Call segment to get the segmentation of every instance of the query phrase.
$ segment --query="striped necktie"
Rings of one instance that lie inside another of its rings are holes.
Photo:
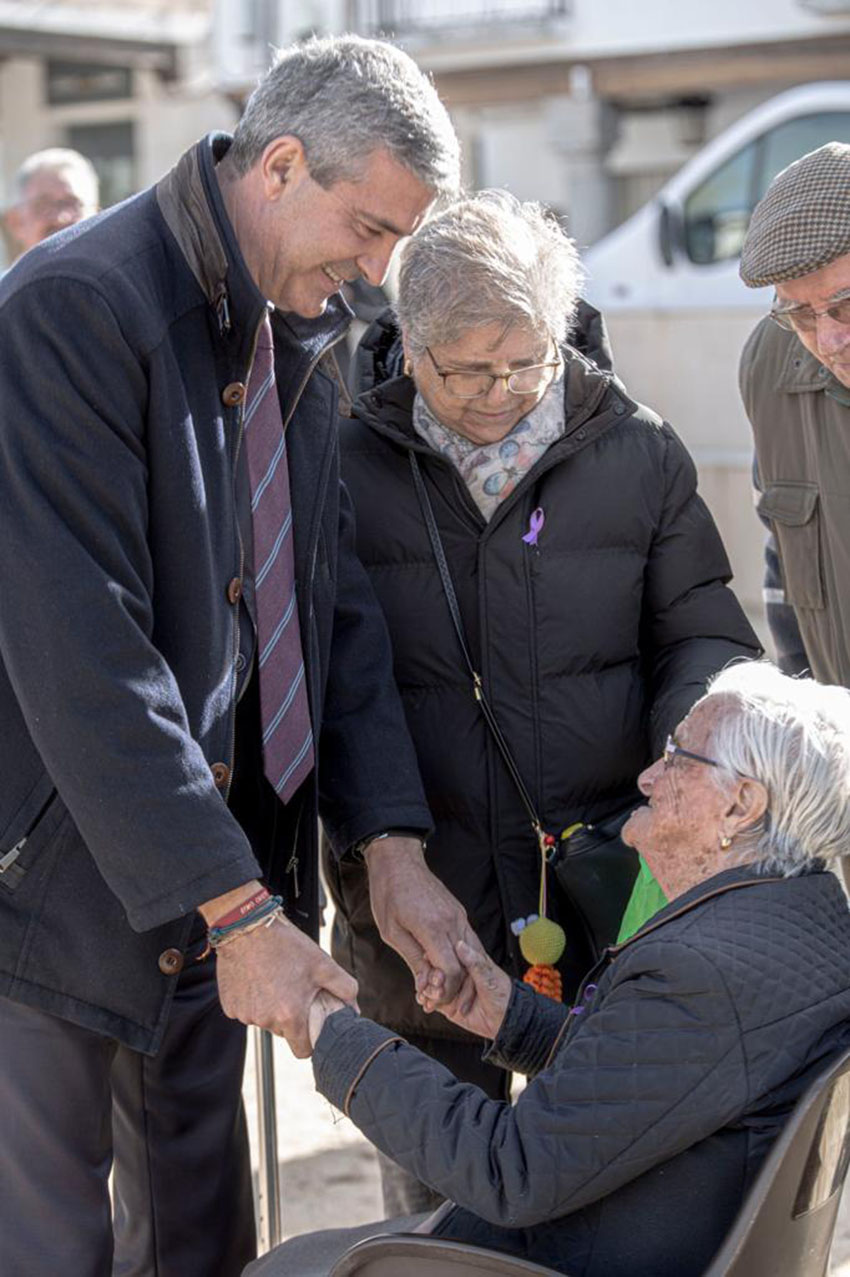
[[[244,440],[250,482],[255,576],[255,602],[258,638],[258,657],[264,773],[283,803],[288,801],[314,766],[314,751],[296,602],[290,488],[284,431],[275,380],[271,323],[267,315],[260,329],[246,397]]]

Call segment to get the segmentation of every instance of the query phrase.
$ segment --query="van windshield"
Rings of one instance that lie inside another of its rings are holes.
[[[835,111],[810,114],[785,121],[752,141],[724,162],[687,197],[684,207],[684,245],[688,258],[697,265],[707,265],[733,259],[739,256],[754,207],[762,197],[774,176],[794,160],[829,141],[850,142],[850,111]]]

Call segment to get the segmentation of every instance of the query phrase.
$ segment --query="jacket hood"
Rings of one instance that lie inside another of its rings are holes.
[[[400,332],[393,308],[388,306],[368,327],[362,338],[355,356],[352,383],[354,396],[401,375],[404,361]],[[569,335],[569,345],[604,371],[613,370],[613,355],[604,319],[600,312],[581,298],[578,304],[575,323]]]
[[[611,427],[640,412],[660,426],[660,418],[631,399],[613,373],[602,369],[572,346],[562,348],[564,362],[565,432],[551,447],[556,449],[566,442],[571,451],[590,443]],[[386,312],[370,329],[375,338],[375,368],[385,375],[370,388],[361,392],[354,405],[353,415],[379,433],[406,447],[430,453],[430,446],[416,434],[412,422],[415,387],[413,380],[401,372],[401,343],[395,338],[382,346],[382,338],[389,339],[391,331],[391,312]]]

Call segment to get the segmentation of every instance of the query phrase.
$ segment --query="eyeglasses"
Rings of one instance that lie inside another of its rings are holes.
[[[818,319],[827,315],[833,322],[850,326],[850,295],[837,301],[820,311],[815,311],[811,306],[801,306],[788,308],[774,307],[770,312],[771,318],[780,326],[786,330],[809,333],[815,331]]]
[[[672,765],[675,757],[679,756],[708,765],[715,767],[722,767],[722,763],[708,757],[687,750],[677,744],[672,735],[668,735],[661,757],[664,768],[669,769]]]
[[[462,399],[474,399],[487,395],[497,381],[503,382],[510,393],[517,395],[527,395],[539,392],[551,382],[555,372],[561,365],[560,359],[526,367],[507,373],[468,372],[444,370],[439,367],[430,349],[426,345],[425,349],[437,374],[441,378],[445,391],[451,396]]]

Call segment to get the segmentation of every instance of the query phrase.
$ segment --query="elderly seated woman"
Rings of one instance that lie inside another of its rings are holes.
[[[429,1221],[428,1232],[523,1256],[575,1277],[698,1277],[716,1252],[773,1141],[808,1083],[850,1042],[850,919],[846,898],[831,868],[850,845],[850,691],[786,677],[767,663],[741,663],[719,674],[638,782],[647,802],[631,815],[623,836],[644,855],[671,901],[630,940],[611,949],[589,974],[572,1011],[512,981],[488,960],[462,944],[457,947],[475,988],[442,1011],[489,1042],[486,1057],[531,1079],[515,1104],[493,1101],[393,1034],[324,997],[312,1010],[316,1086],[382,1150],[452,1200]],[[324,1274],[346,1242],[387,1226],[293,1240],[246,1270],[253,1275]]]

